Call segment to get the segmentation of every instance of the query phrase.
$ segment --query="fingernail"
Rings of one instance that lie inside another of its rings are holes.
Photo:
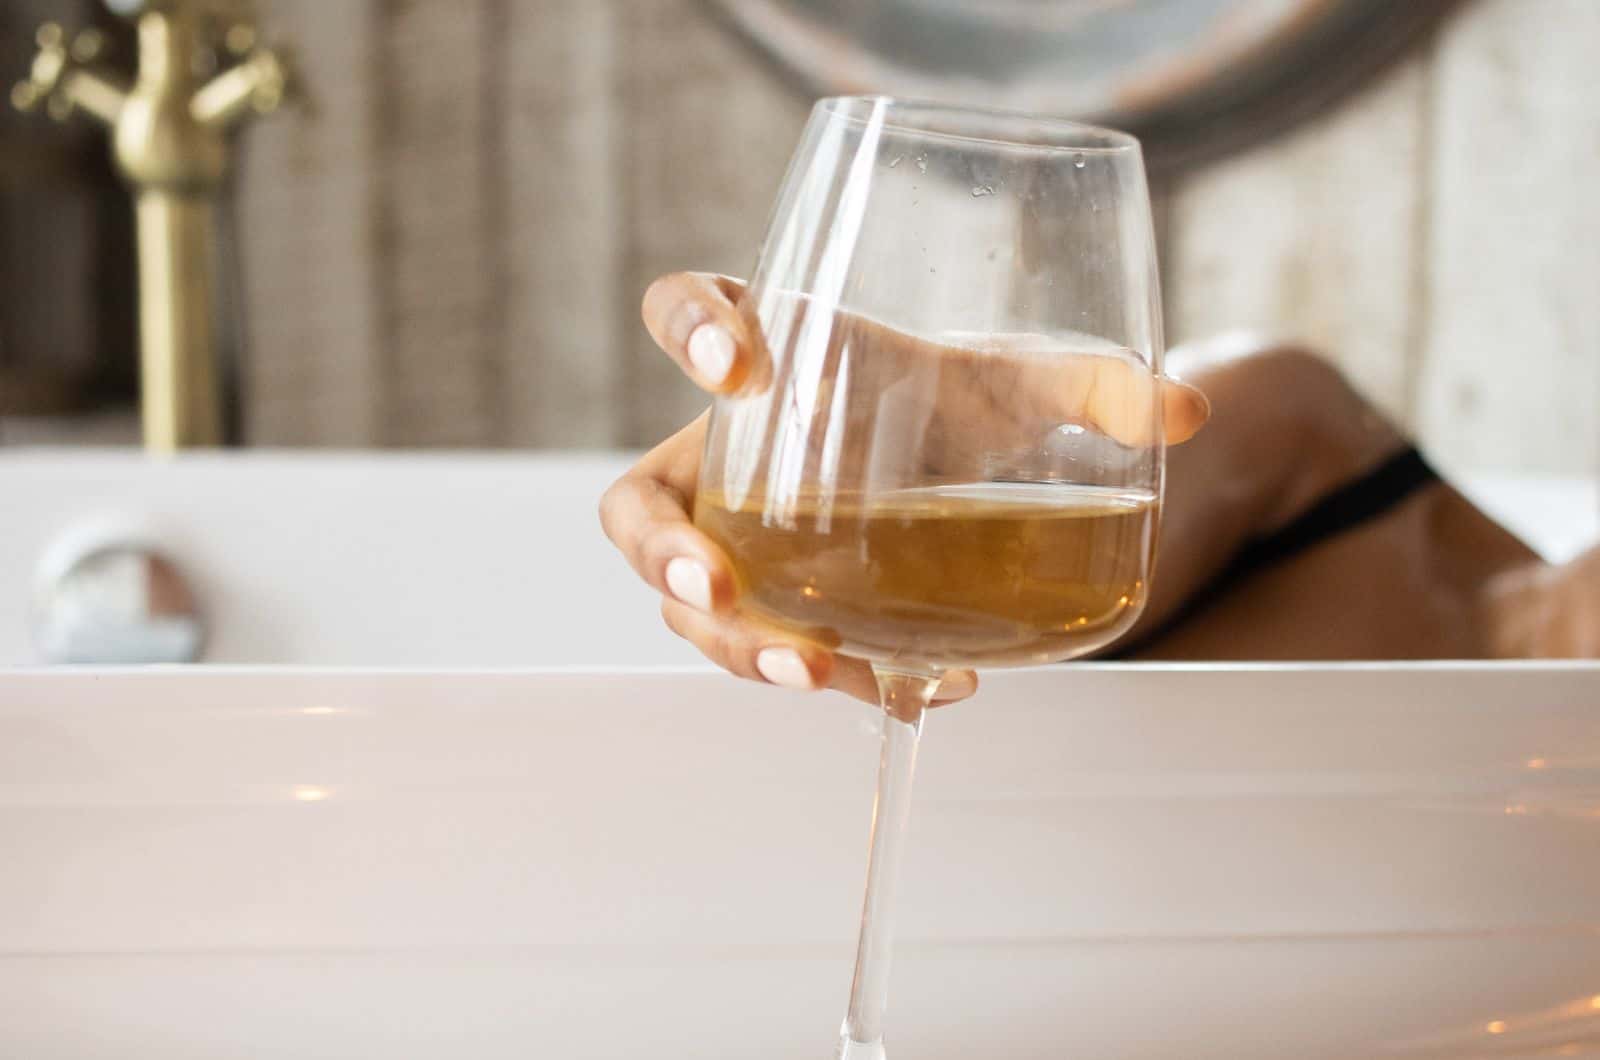
[[[736,352],[734,339],[727,329],[714,323],[704,323],[695,328],[689,338],[687,345],[688,356],[702,381],[712,386],[719,385],[727,378],[732,367]]]
[[[710,612],[712,608],[712,596],[709,572],[702,563],[686,557],[676,557],[667,564],[665,575],[668,587],[673,596],[685,604],[705,612]]]
[[[756,661],[757,669],[766,680],[774,684],[793,689],[812,690],[815,684],[810,672],[801,656],[794,649],[785,647],[770,647],[760,651]]]

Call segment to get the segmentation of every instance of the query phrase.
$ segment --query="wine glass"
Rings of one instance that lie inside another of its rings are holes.
[[[1125,134],[1057,120],[876,97],[825,99],[816,104],[784,184],[740,313],[764,355],[739,389],[713,406],[695,508],[695,522],[727,551],[739,579],[741,609],[872,663],[885,712],[865,903],[854,977],[838,1055],[853,1060],[882,1056],[892,902],[923,715],[947,669],[981,665],[1027,665],[1079,656],[1108,644],[1133,623],[1147,596],[1164,467],[1159,379],[1162,339],[1152,219],[1139,144]]]

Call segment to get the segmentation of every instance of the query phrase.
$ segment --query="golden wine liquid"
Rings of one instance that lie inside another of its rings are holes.
[[[984,483],[905,490],[863,498],[842,496],[825,505],[810,497],[782,507],[756,501],[734,508],[715,492],[697,497],[694,521],[730,554],[741,583],[741,607],[862,658],[944,666],[1040,662],[1078,656],[1107,644],[1130,625],[1143,602],[1155,524],[1155,499],[1152,492],[1057,484]]]

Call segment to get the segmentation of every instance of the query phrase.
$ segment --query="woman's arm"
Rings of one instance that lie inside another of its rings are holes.
[[[1495,650],[1482,603],[1489,584],[1501,575],[1539,562],[1533,552],[1442,481],[1431,480],[1371,517],[1227,585],[1214,581],[1242,549],[1287,527],[1329,495],[1357,481],[1408,449],[1408,442],[1327,362],[1304,349],[1233,335],[1173,351],[1168,367],[1208,393],[1213,416],[1201,436],[1170,453],[1162,545],[1150,608],[1129,638],[1133,657],[1179,659],[1352,659],[1481,657]]]

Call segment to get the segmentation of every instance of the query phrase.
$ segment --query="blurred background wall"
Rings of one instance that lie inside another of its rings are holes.
[[[810,103],[693,0],[276,0],[264,6],[270,33],[293,42],[311,95],[308,108],[259,123],[244,137],[237,206],[245,337],[244,408],[248,442],[264,445],[599,447],[649,445],[697,412],[703,400],[650,345],[638,323],[638,297],[651,276],[687,266],[744,274],[753,262],[773,195]],[[1156,187],[1172,341],[1237,327],[1267,328],[1321,346],[1449,469],[1577,474],[1600,471],[1600,147],[1600,100],[1589,69],[1600,50],[1600,4],[1592,0],[1471,0],[1422,46],[1334,110],[1273,141]],[[85,135],[34,124],[28,141]],[[92,429],[65,424],[47,433],[53,439]],[[81,311],[64,300],[55,310],[68,323]],[[8,284],[0,314],[16,313]]]

